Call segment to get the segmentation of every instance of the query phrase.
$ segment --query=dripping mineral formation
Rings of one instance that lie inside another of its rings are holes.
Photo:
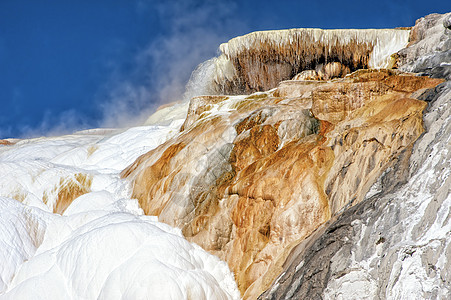
[[[333,30],[311,29],[291,29],[287,30],[256,32],[235,38],[220,46],[221,55],[201,65],[197,72],[203,75],[204,85],[202,90],[214,93],[237,94],[271,89],[276,87],[280,81],[290,79],[295,75],[305,70],[312,70],[315,78],[324,79],[341,76],[356,70],[364,68],[390,68],[395,64],[395,60],[390,56],[406,46],[409,38],[409,30],[402,29],[374,30]]]
[[[1,236],[0,256],[5,263],[0,268],[0,299],[39,298],[51,299],[98,298],[238,299],[446,299],[451,293],[451,167],[451,81],[451,14],[439,15],[433,14],[418,20],[413,29],[361,30],[296,29],[253,33],[235,38],[220,46],[221,54],[199,66],[186,88],[191,100],[163,108],[150,117],[146,125],[125,130],[90,130],[63,137],[0,141],[0,168],[9,175],[0,177]]]

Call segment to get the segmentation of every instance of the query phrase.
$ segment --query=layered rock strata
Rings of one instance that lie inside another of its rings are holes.
[[[451,80],[431,89],[418,91],[415,96],[428,102],[424,120],[426,131],[414,146],[410,161],[403,154],[393,166],[389,168],[379,177],[362,202],[338,215],[322,226],[307,239],[299,243],[290,254],[287,260],[279,262],[280,277],[258,299],[448,299],[451,292],[451,224],[450,220],[451,202],[450,157],[451,115]],[[449,27],[450,13],[443,15],[433,14],[418,20],[412,32],[411,45],[399,53],[400,69],[420,72],[424,75],[449,78],[449,60],[445,59],[449,53],[451,31]]]
[[[428,76],[439,78],[445,78],[451,81],[451,31],[450,26],[451,12],[443,15],[437,14],[432,14],[419,19],[413,29],[410,39],[409,47],[405,48],[398,52],[398,63],[401,70],[409,72],[421,73]]]
[[[254,32],[243,36],[234,38],[220,46],[220,53],[218,57],[204,63],[193,73],[192,80],[188,86],[209,94],[247,94],[258,91],[265,91],[276,87],[280,81],[290,79],[297,74],[306,70],[313,70],[328,79],[337,76],[336,71],[348,73],[359,69],[372,68],[391,68],[396,61],[390,56],[407,45],[409,36],[409,29],[388,29],[336,30],[303,29]],[[340,66],[337,71],[337,62]]]
[[[427,102],[411,98],[416,90],[433,87],[443,81],[384,70],[361,70],[341,79],[330,81],[283,81],[278,88],[265,93],[259,93],[246,97],[210,96],[194,98],[190,104],[188,115],[180,133],[157,148],[143,155],[121,173],[134,182],[133,195],[147,214],[157,215],[159,220],[182,229],[185,237],[227,261],[245,298],[255,298],[271,283],[281,270],[277,263],[284,260],[293,246],[310,235],[319,226],[344,209],[362,201],[373,183],[385,170],[400,161],[405,164],[413,144],[423,131],[422,114]]]
[[[451,293],[451,224],[450,219],[451,199],[450,192],[451,180],[449,167],[451,163],[450,148],[451,124],[451,83],[439,86],[425,116],[426,132],[415,146],[410,162],[406,164],[398,164],[379,179],[375,187],[377,194],[347,210],[320,228],[306,240],[297,245],[280,268],[281,275],[259,299],[447,299]],[[403,183],[407,176],[408,181]]]

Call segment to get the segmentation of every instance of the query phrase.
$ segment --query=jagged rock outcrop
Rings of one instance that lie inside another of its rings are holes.
[[[449,167],[451,163],[449,148],[451,132],[451,105],[451,85],[449,82],[438,87],[438,93],[434,96],[425,116],[426,132],[415,146],[409,165],[405,166],[409,179],[405,184],[405,176],[399,176],[399,168],[394,168],[386,173],[379,179],[376,190],[380,192],[346,211],[326,224],[306,240],[296,246],[285,263],[279,278],[259,299],[448,299],[451,292],[451,225],[449,212],[451,207]]]
[[[4,212],[0,224],[0,255],[6,263],[0,270],[0,298],[29,298],[31,294],[43,298],[139,298],[146,295],[154,297],[238,299],[277,299],[446,298],[450,292],[451,268],[450,125],[451,82],[440,78],[449,76],[449,18],[449,14],[427,16],[418,22],[413,30],[336,30],[300,29],[252,33],[221,45],[222,55],[203,64],[192,78],[205,78],[210,95],[162,108],[146,121],[153,125],[120,130],[90,130],[61,137],[1,141],[0,153],[0,167],[7,176],[0,177],[0,204]],[[238,94],[259,91],[250,95],[232,96],[216,95],[221,92]],[[392,55],[407,44],[410,33],[410,47]],[[401,69],[373,69],[382,66]],[[49,282],[58,288],[47,290]]]
[[[234,38],[220,46],[220,56],[204,63],[193,73],[192,80],[188,85],[188,89],[194,88],[208,94],[247,94],[258,91],[264,91],[277,87],[279,82],[290,79],[300,72],[307,70],[314,70],[326,79],[342,75],[364,68],[391,68],[396,60],[390,56],[408,44],[409,29],[369,29],[357,30],[349,29],[341,30],[304,29],[283,30],[255,32],[239,37]],[[335,63],[341,64],[339,69]]]
[[[0,262],[0,299],[93,299],[138,298],[205,299],[343,299],[448,299],[451,292],[451,106],[450,54],[451,18],[450,14],[425,16],[411,29],[381,30],[333,30],[305,29],[259,32],[236,38],[221,46],[222,55],[204,63],[194,74],[192,84],[199,80],[208,95],[192,97],[191,101],[162,107],[146,121],[148,125],[121,130],[93,129],[59,137],[0,141]],[[223,93],[240,94],[254,92],[250,95],[217,95]]]
[[[451,81],[451,30],[449,27],[451,12],[443,15],[437,14],[432,14],[417,20],[416,24],[412,31],[410,39],[409,47],[405,48],[398,52],[398,63],[402,71],[421,73],[425,75],[437,78],[445,78]]]
[[[414,146],[410,161],[405,157],[406,152],[379,178],[361,203],[344,211],[322,226],[307,239],[301,242],[295,247],[286,260],[278,263],[280,275],[259,299],[448,299],[451,292],[451,224],[450,220],[451,202],[450,156],[451,116],[451,82],[447,81],[433,89],[417,91],[416,97],[428,101],[424,122],[426,131]],[[399,52],[401,59],[400,69],[423,72],[434,77],[447,76],[448,60],[443,60],[449,50],[450,34],[446,24],[451,14],[441,15],[434,14],[419,20],[412,32],[411,46]]]
[[[332,81],[283,81],[279,88],[266,93],[258,93],[248,97],[207,96],[194,98],[191,102],[186,120],[179,135],[139,158],[121,174],[134,182],[133,195],[147,214],[158,215],[159,220],[182,229],[185,236],[226,261],[234,272],[240,289],[245,298],[256,298],[281,271],[271,263],[287,256],[294,243],[307,237],[320,225],[345,208],[361,201],[373,183],[385,170],[407,154],[415,141],[423,131],[422,112],[427,103],[409,97],[417,90],[437,86],[442,80],[409,75],[387,70],[361,70],[345,78]]]
[[[449,85],[444,79],[418,76],[447,77],[447,65],[442,60],[447,54],[449,31],[446,26],[447,16],[428,16],[418,22],[411,33],[409,47],[391,56],[406,44],[409,31],[337,31],[303,30],[257,33],[235,39],[221,46],[223,54],[207,63],[209,76],[218,91],[238,92],[278,88],[245,96],[201,96],[193,98],[180,134],[140,157],[120,174],[133,182],[133,195],[147,214],[157,215],[161,221],[182,229],[185,237],[228,262],[244,299],[255,299],[265,290],[261,298],[279,299],[356,298],[408,298],[418,292],[425,298],[445,295],[449,287],[446,254],[449,249],[449,229],[446,206],[449,201],[449,159],[445,150],[447,143],[448,113],[446,109]],[[379,62],[396,59],[394,67],[425,74],[409,74],[394,70],[361,70],[379,65],[373,59],[384,57]],[[428,132],[414,148],[414,143],[423,133],[423,114],[428,102],[433,103],[426,118]],[[433,181],[428,175],[437,179],[434,189],[425,190],[424,186]],[[430,118],[436,118],[443,111],[442,122],[431,124]],[[402,265],[404,259],[412,263],[412,271]],[[329,46],[311,49],[314,43]],[[447,161],[437,165],[438,157]],[[279,81],[294,76],[293,80]]]

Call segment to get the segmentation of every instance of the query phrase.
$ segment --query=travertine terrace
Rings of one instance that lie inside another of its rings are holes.
[[[280,81],[290,79],[295,75],[305,70],[313,70],[333,76],[334,74],[328,74],[331,64],[338,63],[348,72],[364,68],[392,68],[396,61],[391,55],[402,49],[407,45],[410,31],[406,29],[323,30],[319,29],[301,29],[256,32],[243,36],[234,38],[220,46],[221,55],[203,64],[199,72],[205,72],[209,78],[203,78],[206,92],[224,94],[244,94],[259,91],[265,91],[276,87]]]
[[[417,90],[434,87],[443,81],[385,70],[360,70],[342,79],[330,81],[285,81],[275,90],[246,97],[209,96],[196,98],[191,101],[188,116],[180,134],[140,158],[121,174],[134,181],[133,197],[138,198],[141,206],[147,214],[158,215],[160,220],[181,229],[187,238],[228,262],[235,274],[240,289],[243,295],[255,281],[266,274],[273,279],[277,272],[270,267],[272,261],[288,254],[292,243],[304,239],[323,223],[344,209],[361,201],[371,186],[386,169],[396,163],[406,163],[413,144],[423,131],[422,116],[426,103],[411,96]],[[252,286],[247,294],[253,297],[263,291],[261,286]]]
[[[370,189],[385,172],[394,168],[407,171],[413,144],[424,131],[422,117],[427,103],[418,99],[424,90],[433,88],[444,81],[376,67],[396,68],[396,53],[408,44],[409,30],[338,30],[296,29],[284,31],[259,32],[236,38],[221,46],[221,55],[213,62],[217,68],[213,83],[220,92],[242,93],[246,91],[261,91],[249,96],[199,96],[191,100],[187,117],[179,135],[139,158],[121,174],[134,182],[133,193],[146,213],[159,216],[162,221],[182,229],[185,236],[226,261],[234,273],[243,298],[257,298],[281,272],[281,265],[294,245],[303,240],[329,219],[339,215],[374,192]]]
[[[162,108],[149,117],[145,125],[124,129],[94,129],[58,137],[47,137],[25,140],[10,139],[0,141],[0,168],[6,175],[0,178],[0,299],[272,299],[448,299],[451,292],[451,38],[451,13],[443,15],[433,14],[420,19],[413,28],[373,30],[342,30],[296,29],[250,33],[221,45],[219,56],[205,62],[194,72],[186,94],[194,97]]]

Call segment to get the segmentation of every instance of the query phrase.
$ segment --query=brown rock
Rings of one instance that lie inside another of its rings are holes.
[[[291,80],[321,80],[321,78],[315,70],[304,70],[293,77]]]
[[[209,97],[196,98],[191,105],[182,133],[141,157],[123,172],[122,176],[134,181],[133,193],[146,213],[158,215],[160,220],[181,229],[188,240],[198,243],[205,249],[227,261],[245,298],[254,299],[271,283],[280,270],[280,262],[285,259],[293,245],[306,238],[317,228],[345,207],[359,202],[379,175],[406,149],[410,147],[422,132],[422,113],[426,102],[409,98],[414,90],[436,86],[440,80],[382,71],[360,71],[332,82],[284,81],[275,92],[254,95],[246,99]]]
[[[0,145],[12,145],[15,144],[7,140],[0,140]]]
[[[321,64],[317,66],[316,70],[307,70],[303,71],[292,78],[292,80],[330,80],[330,79],[343,77],[350,73],[350,68],[338,62],[333,62],[325,65]]]
[[[257,32],[234,38],[220,46],[221,55],[213,61],[216,69],[208,86],[210,92],[214,94],[245,94],[258,91],[265,91],[277,87],[280,81],[289,79],[306,70],[314,70],[317,74],[311,72],[299,75],[309,80],[327,80],[337,77],[341,77],[350,72],[365,68],[392,68],[390,55],[404,47],[408,40],[409,30],[402,29],[388,30],[377,30],[373,29],[363,30],[327,30],[307,28]],[[390,47],[386,47],[389,43]]]

